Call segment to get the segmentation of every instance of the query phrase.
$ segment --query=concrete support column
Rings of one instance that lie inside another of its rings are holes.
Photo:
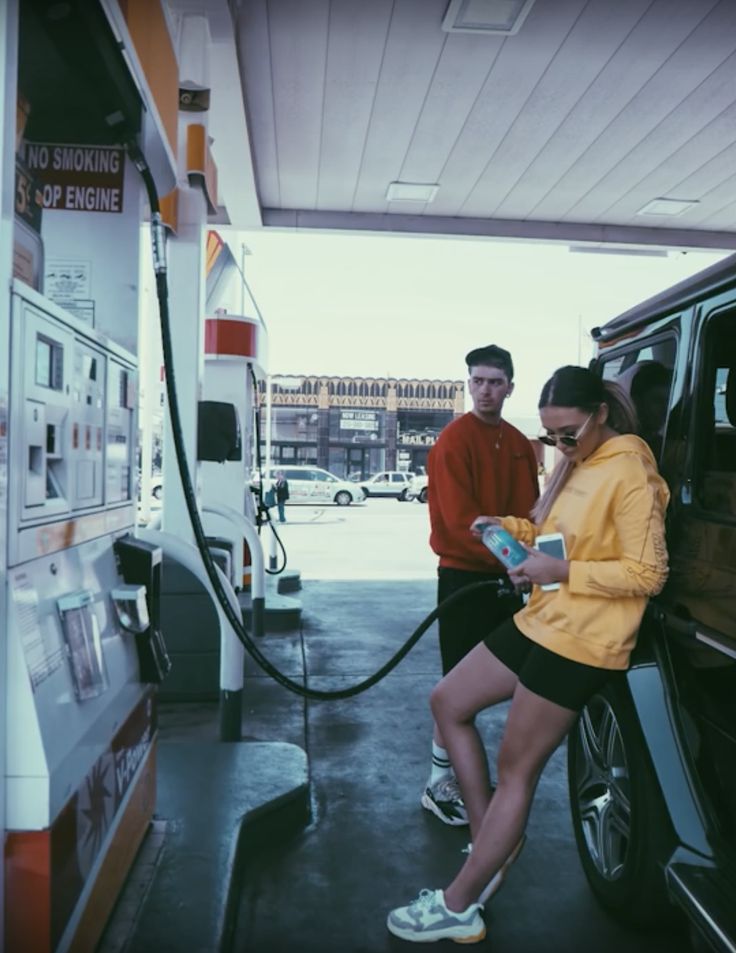
[[[387,470],[394,470],[398,469],[397,464],[397,415],[395,411],[386,411],[384,424],[385,428],[385,437],[386,453],[385,466]]]
[[[390,379],[387,383],[385,418],[384,424],[385,428],[385,436],[386,454],[385,467],[389,470],[398,469],[397,462],[397,437],[398,403],[397,381]]]
[[[326,382],[322,381],[319,384],[317,408],[318,415],[317,428],[317,465],[328,470],[329,456],[329,397],[328,388]]]
[[[317,442],[317,466],[328,469],[329,457],[329,408],[320,408],[318,411],[318,420],[317,429],[318,433]]]

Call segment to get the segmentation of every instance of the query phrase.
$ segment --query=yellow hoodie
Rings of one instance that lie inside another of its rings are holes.
[[[669,490],[658,472],[650,448],[636,435],[621,435],[608,440],[592,454],[574,467],[541,527],[521,518],[504,517],[501,524],[516,538],[532,546],[537,535],[559,532],[564,536],[569,567],[569,580],[557,590],[544,591],[535,585],[527,605],[513,617],[520,631],[533,641],[566,658],[597,667],[615,669],[627,669],[648,597],[657,594],[664,584],[668,571],[663,516],[669,500]]]

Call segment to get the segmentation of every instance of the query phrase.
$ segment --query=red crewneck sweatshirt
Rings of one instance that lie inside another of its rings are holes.
[[[485,424],[471,411],[445,426],[428,457],[428,499],[431,525],[430,546],[439,557],[439,566],[477,572],[506,572],[485,546],[471,534],[469,527],[479,515],[528,517],[531,508],[539,495],[536,458],[531,444],[519,430],[503,420],[499,425]]]

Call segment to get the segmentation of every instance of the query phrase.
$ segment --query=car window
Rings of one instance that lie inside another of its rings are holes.
[[[337,482],[336,478],[327,472],[322,470],[314,470],[310,471],[311,475],[310,479],[320,482]]]
[[[698,499],[705,509],[731,517],[736,516],[736,328],[733,312],[714,317],[706,328],[703,363],[698,372],[697,445],[695,482]]]
[[[285,470],[286,481],[295,480],[301,480],[308,479],[308,475],[304,471],[293,469],[289,469]]]
[[[397,483],[401,483],[405,482],[403,474],[398,473],[394,473],[393,475],[392,473],[392,482]]]
[[[615,381],[622,387],[631,399],[638,418],[640,435],[649,445],[656,458],[660,457],[665,435],[676,354],[676,340],[671,335],[651,341],[641,342],[606,361],[603,366],[603,379]]]

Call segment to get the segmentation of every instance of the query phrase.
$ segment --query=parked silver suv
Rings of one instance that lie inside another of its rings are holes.
[[[382,471],[361,482],[361,486],[366,496],[394,497],[401,500],[406,499],[406,493],[414,474],[408,471]]]

